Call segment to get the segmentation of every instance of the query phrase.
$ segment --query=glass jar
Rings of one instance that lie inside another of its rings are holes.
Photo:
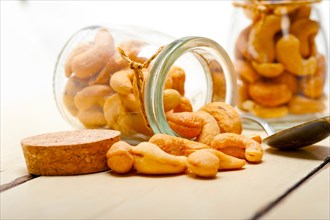
[[[170,111],[178,112],[187,111],[195,111],[210,101],[223,101],[234,106],[236,83],[236,76],[230,58],[222,47],[211,39],[200,37],[186,37],[177,39],[156,31],[139,27],[110,25],[112,26],[93,26],[84,28],[73,35],[67,42],[59,55],[54,72],[53,88],[57,106],[63,117],[77,129],[90,128],[114,129],[120,131],[123,139],[132,142],[148,140],[153,133],[161,133],[177,135],[170,127],[166,119],[165,112]]]
[[[238,98],[237,105],[240,110],[241,114],[257,116],[263,118],[277,129],[282,129],[319,117],[329,114],[329,100],[328,95],[329,89],[327,67],[328,47],[326,38],[322,28],[319,12],[315,6],[322,0],[280,0],[276,1],[266,0],[246,0],[233,2],[236,7],[233,27],[230,38],[236,40],[230,44],[235,68],[238,75]]]

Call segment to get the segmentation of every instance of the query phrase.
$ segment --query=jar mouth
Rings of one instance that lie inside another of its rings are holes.
[[[151,128],[154,133],[159,133],[168,134],[174,136],[179,136],[170,127],[165,116],[163,100],[163,93],[165,81],[170,69],[179,58],[186,54],[192,54],[199,62],[204,69],[207,86],[206,96],[204,105],[212,101],[213,86],[210,69],[207,63],[207,58],[215,59],[222,67],[226,82],[226,91],[225,102],[234,106],[236,98],[236,74],[231,60],[224,48],[214,41],[208,38],[191,36],[178,39],[164,47],[155,60],[148,76],[145,81],[144,100],[146,115]]]

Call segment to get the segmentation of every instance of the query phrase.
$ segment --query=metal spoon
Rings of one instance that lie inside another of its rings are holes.
[[[309,121],[305,123],[277,132],[265,121],[257,117],[245,115],[241,118],[251,120],[261,125],[264,130],[268,136],[262,141],[272,147],[278,148],[284,150],[291,150],[311,145],[320,141],[326,138],[330,135],[330,116],[328,116]]]

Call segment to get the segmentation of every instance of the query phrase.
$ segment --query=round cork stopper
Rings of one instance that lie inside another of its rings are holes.
[[[106,154],[111,145],[120,140],[120,132],[115,130],[85,129],[87,130],[64,131],[38,135],[26,138],[21,140],[21,144],[28,172],[35,175],[74,175],[98,172],[108,170]]]

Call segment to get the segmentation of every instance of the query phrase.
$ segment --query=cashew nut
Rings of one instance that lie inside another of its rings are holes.
[[[138,101],[133,93],[130,93],[126,95],[122,95],[118,94],[121,100],[123,105],[127,110],[127,111],[132,112],[138,112],[140,111],[139,106],[139,105]]]
[[[170,111],[166,113],[166,116],[168,123],[173,130],[182,137],[188,138],[189,139],[194,138],[200,134],[202,129],[203,124],[203,120],[199,113],[198,114],[194,112],[188,112],[174,113]]]
[[[273,82],[281,84],[283,84],[287,85],[287,88],[294,94],[298,93],[299,87],[299,85],[298,78],[294,75],[287,72],[285,72],[283,73],[277,77],[272,78]]]
[[[187,167],[189,171],[195,174],[200,177],[211,178],[216,176],[220,165],[220,161],[219,158],[212,153],[207,150],[198,150],[189,155],[187,159]]]
[[[290,29],[290,33],[294,35],[299,40],[300,44],[300,52],[303,58],[304,57],[308,57],[312,55],[315,56],[315,54],[312,54],[312,45],[315,44],[314,39],[319,30],[319,23],[315,21],[308,19],[300,19],[292,23]]]
[[[185,73],[183,69],[179,67],[175,66],[173,66],[170,70],[168,74],[168,78],[169,76],[172,80],[172,89],[173,89],[177,90],[180,94],[181,95],[183,96],[185,92],[184,86],[185,84]]]
[[[181,96],[180,99],[180,104],[173,109],[174,112],[192,112],[193,110],[192,104],[191,104],[189,99],[183,96]]]
[[[63,98],[63,102],[68,111],[73,115],[76,115],[78,110],[74,102],[74,98],[76,94],[86,86],[87,86],[87,82],[79,79],[73,76],[74,77],[70,77],[66,83],[64,90]]]
[[[305,18],[309,18],[311,14],[312,7],[309,5],[304,5],[300,7],[293,13],[293,14],[291,18],[291,19],[293,22],[297,20]]]
[[[123,141],[118,141],[112,145],[106,154],[108,167],[112,170],[117,173],[123,174],[127,173],[132,170],[134,162],[134,158],[132,154],[132,151],[133,147],[127,143]]]
[[[264,19],[259,20],[256,24],[254,24],[252,29],[249,35],[248,44],[248,51],[252,58],[259,63],[272,63],[275,58],[275,51],[274,38],[275,34],[281,30],[281,17],[274,15],[266,15]]]
[[[252,25],[249,26],[242,30],[238,37],[236,41],[235,48],[235,56],[237,59],[241,59],[244,58],[248,60],[250,60],[250,56],[248,50],[248,41],[249,35],[252,29]]]
[[[248,61],[242,60],[237,60],[235,63],[235,67],[238,74],[245,80],[250,83],[252,83],[256,81],[260,78],[260,75],[256,72]]]
[[[293,114],[308,114],[312,113],[323,112],[325,109],[325,105],[323,101],[319,99],[312,99],[301,96],[294,96],[290,101],[288,107],[289,105],[289,112]]]
[[[292,95],[292,93],[288,87],[284,84],[271,81],[259,80],[259,81],[249,85],[249,94],[252,99],[258,103],[264,106],[270,107],[274,107],[282,105],[286,103],[291,99]]]
[[[120,53],[115,53],[108,61],[106,65],[104,67],[99,73],[95,75],[90,78],[89,83],[90,85],[97,84],[105,84],[109,85],[109,81],[112,74],[120,70],[125,68],[128,64],[127,63],[124,59],[123,60],[119,54]]]
[[[245,166],[246,162],[247,161],[231,156],[226,154],[220,151],[213,149],[209,148],[211,149],[205,149],[202,151],[208,151],[217,156],[220,162],[218,170],[227,170],[240,169]]]
[[[180,94],[177,90],[173,89],[166,89],[163,91],[163,95],[164,111],[166,112],[171,110],[175,108],[180,104],[181,100],[181,96]]]
[[[243,105],[245,110],[247,110],[250,112],[251,112],[257,116],[263,118],[278,118],[286,116],[289,112],[288,107],[284,105],[276,107],[268,107],[260,105],[250,100],[247,100]]]
[[[202,111],[199,111],[195,113],[202,119],[202,126],[201,131],[198,136],[197,136],[195,141],[205,144],[209,146],[210,146],[213,139],[216,135],[220,134],[220,129],[218,125],[217,120],[210,114],[206,112]]]
[[[107,123],[105,119],[104,114],[101,107],[94,107],[86,110],[79,110],[77,114],[77,117],[83,125],[87,128],[95,128],[104,127]]]
[[[206,104],[199,110],[204,111],[212,115],[216,120],[220,129],[220,133],[230,132],[234,133],[241,134],[242,130],[242,125],[240,116],[234,107],[224,102],[214,102]]]
[[[186,167],[187,161],[187,157],[183,156],[177,156],[169,154],[165,152],[156,145],[148,142],[142,142],[132,149],[132,153],[134,157],[134,167],[139,173],[148,174],[175,174],[182,173],[186,170],[187,166]]]
[[[223,133],[225,134],[220,134],[216,136],[212,142],[211,146],[212,148],[217,150],[222,151],[223,148],[234,147],[245,149],[245,158],[250,162],[259,162],[262,160],[263,154],[263,149],[261,145],[257,142],[245,136],[232,133]]]
[[[300,53],[300,43],[298,39],[294,36],[290,34],[291,35],[286,35],[281,38],[277,43],[276,46],[277,60],[283,64],[286,70],[298,76],[302,76],[311,75],[315,74],[317,66],[317,61],[315,57],[311,57],[307,59],[303,59],[303,58]]]
[[[134,71],[131,69],[126,68],[113,73],[110,79],[110,87],[118,93],[124,95],[126,95],[130,93],[133,93],[133,89],[132,80],[134,75]]]
[[[105,100],[114,93],[112,89],[108,86],[104,85],[94,85],[86,87],[77,93],[74,99],[74,102],[78,109],[82,110],[86,110],[94,106],[98,106],[103,107]]]
[[[105,118],[107,122],[108,127],[111,128],[116,129],[116,126],[118,126],[118,118],[126,114],[126,110],[122,103],[120,98],[118,94],[116,93],[111,96],[106,100],[104,105],[103,108]]]
[[[70,77],[72,73],[72,61],[77,55],[82,53],[91,48],[94,45],[90,42],[81,42],[70,52],[66,60],[64,67],[65,71],[65,75],[68,77]]]
[[[302,78],[300,81],[300,87],[303,94],[305,96],[313,99],[318,98],[323,95],[324,81],[321,76],[309,76]]]
[[[282,74],[284,70],[284,66],[280,63],[262,63],[260,64],[256,62],[252,61],[252,65],[255,70],[261,75],[265,77],[270,78],[278,76]]]
[[[211,74],[213,85],[213,92],[212,101],[214,102],[219,101],[223,101],[225,100],[226,92],[226,82],[225,77],[223,73],[224,72],[219,71],[217,72],[212,72]]]
[[[81,78],[87,78],[97,73],[103,69],[110,57],[115,53],[113,39],[111,35],[108,30],[102,28],[96,33],[93,45],[92,47],[74,57],[72,61],[72,69],[76,77]]]
[[[206,145],[205,144],[193,141],[183,138],[176,137],[164,134],[154,134],[149,140],[149,142],[155,144],[163,150],[168,153],[174,155],[178,155],[187,156],[193,152],[197,150],[208,148],[210,147]]]

